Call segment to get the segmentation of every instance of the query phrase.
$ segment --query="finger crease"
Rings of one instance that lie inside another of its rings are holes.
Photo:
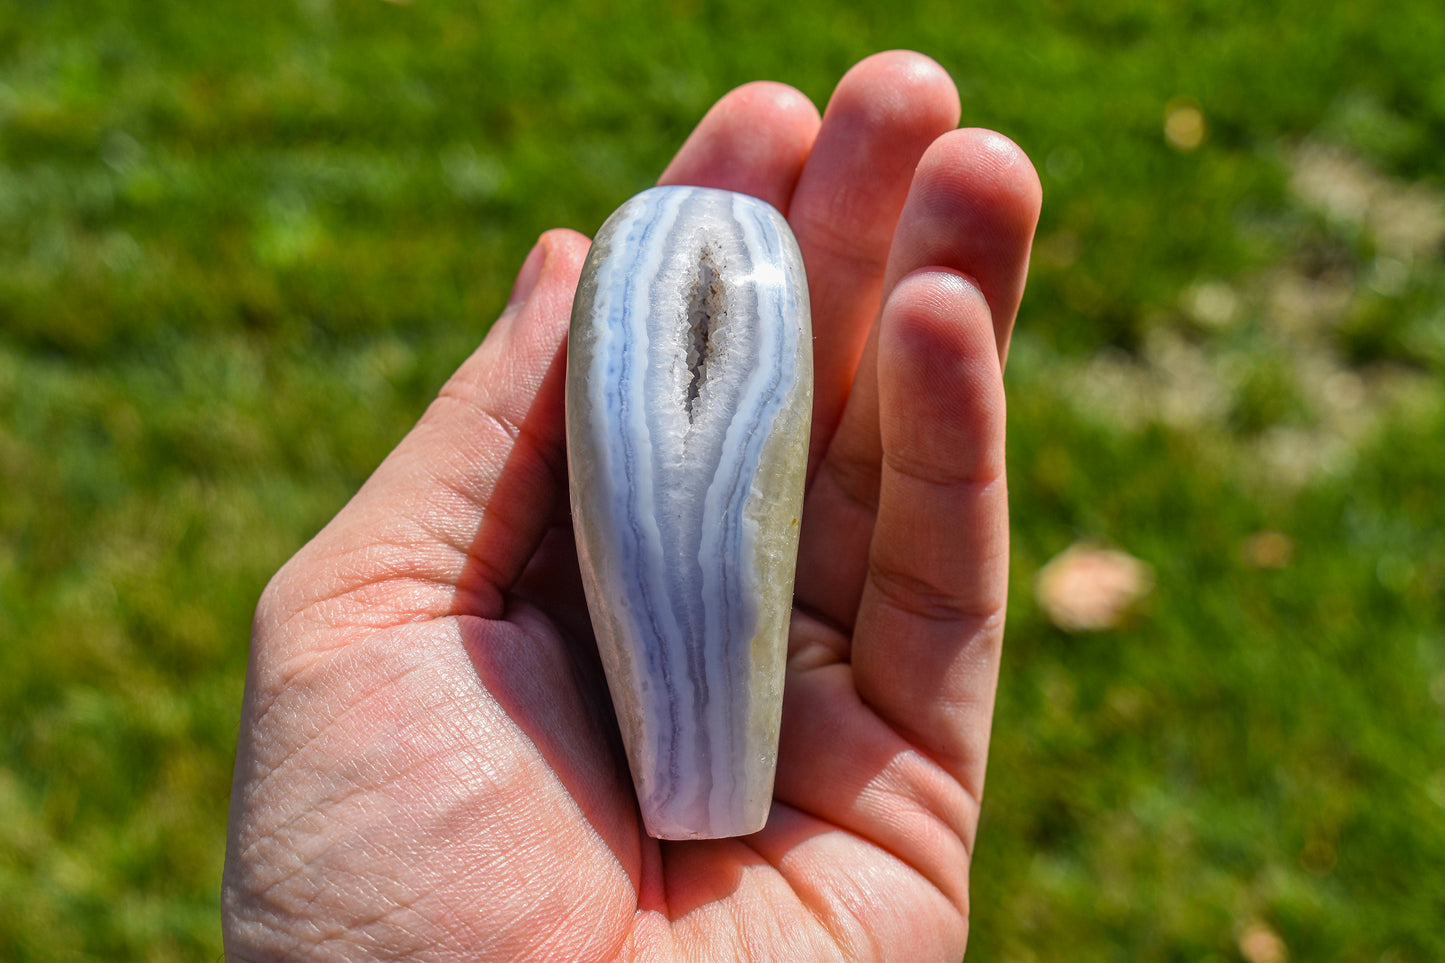
[[[991,603],[981,607],[960,602],[957,592],[945,589],[926,579],[870,561],[869,579],[885,601],[906,614],[937,623],[977,624],[996,617],[1001,606]]]
[[[915,458],[885,450],[883,458],[884,465],[891,471],[906,478],[944,489],[960,489],[980,494],[1004,479],[1003,467],[988,466],[974,472],[951,471],[948,467],[920,458]]]
[[[866,459],[830,452],[823,462],[822,468],[833,480],[834,486],[847,498],[869,514],[877,514],[881,474],[877,464]]]
[[[865,231],[848,232],[836,227],[832,221],[808,218],[798,228],[798,233],[808,239],[809,263],[814,263],[819,248],[823,255],[841,263],[855,290],[862,285],[858,282],[879,283],[885,275],[889,245],[886,239],[880,242]]]

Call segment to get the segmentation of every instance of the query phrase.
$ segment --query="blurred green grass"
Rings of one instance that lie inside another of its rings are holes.
[[[783,79],[823,104],[838,75],[869,51],[902,45],[929,52],[958,79],[966,123],[1004,130],[1037,160],[1046,210],[1010,371],[1014,591],[983,830],[974,870],[972,959],[1264,960],[1272,944],[1298,960],[1423,961],[1445,958],[1445,408],[1445,299],[1440,198],[1445,176],[1445,20],[1432,0],[1348,4],[925,2],[886,12],[882,5],[680,0],[665,4],[322,0],[259,4],[121,0],[0,0],[0,959],[216,959],[224,823],[251,608],[267,577],[345,501],[483,334],[537,232],[559,224],[590,232],[620,199],[648,184],[715,97],[750,78]],[[1073,636],[1051,626],[1034,599],[1033,576],[1047,560],[1080,538],[1118,545],[1152,566],[1155,589],[1117,629]],[[1282,569],[1250,565],[1247,536],[1281,531],[1292,549]],[[1199,110],[1200,143],[1165,137],[1167,114]]]

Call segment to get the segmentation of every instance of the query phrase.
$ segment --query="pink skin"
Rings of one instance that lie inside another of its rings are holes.
[[[231,813],[223,901],[228,960],[496,960],[959,959],[968,933],[968,865],[977,827],[1004,618],[1008,543],[1001,363],[1021,293],[1040,200],[1038,179],[1023,152],[997,133],[956,128],[959,98],[946,72],[922,55],[893,51],[868,58],[842,78],[822,120],[804,96],[780,84],[754,83],[727,94],[703,119],[661,179],[754,192],[787,213],[805,255],[813,297],[817,374],[812,480],[806,505],[775,802],[765,830],[736,840],[661,843],[644,835],[614,736],[580,591],[567,517],[561,378],[570,302],[588,240],[567,230],[546,233],[524,263],[508,308],[416,426],[340,514],[274,577],[257,610]]]

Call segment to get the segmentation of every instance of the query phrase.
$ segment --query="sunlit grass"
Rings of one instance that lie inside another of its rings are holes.
[[[960,81],[965,121],[1008,132],[1036,158],[1045,185],[1045,216],[1009,373],[1015,586],[975,889],[972,959],[1190,960],[1251,958],[1425,961],[1445,957],[1445,551],[1445,281],[1441,193],[1445,188],[1445,21],[1431,4],[1090,4],[920,2],[901,12],[876,4],[624,4],[300,2],[277,4],[0,0],[0,959],[216,959],[223,830],[251,607],[269,575],[346,500],[486,330],[535,234],[557,224],[590,232],[619,200],[650,182],[708,104],[733,85],[762,76],[794,83],[821,105],[840,72],[870,50],[907,45],[935,55]],[[1047,623],[1031,594],[1035,572],[1079,540],[1116,546],[1148,564],[1154,588],[1115,629],[1070,635]]]

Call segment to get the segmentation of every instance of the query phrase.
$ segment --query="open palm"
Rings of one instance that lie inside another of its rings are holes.
[[[788,216],[805,256],[814,311],[816,402],[774,805],[764,830],[742,839],[663,843],[645,836],[598,667],[567,520],[562,387],[567,319],[587,240],[569,231],[548,232],[526,260],[506,311],[414,429],[336,519],[278,573],[258,606],[235,777],[223,898],[228,960],[958,959],[967,939],[969,858],[977,826],[1007,592],[1007,526],[1001,365],[1024,279],[1039,199],[1037,176],[1019,149],[995,133],[957,129],[959,99],[947,74],[924,56],[899,52],[870,57],[843,77],[822,119],[800,93],[777,84],[750,84],[727,95],[702,121],[662,178],[763,196]]]

